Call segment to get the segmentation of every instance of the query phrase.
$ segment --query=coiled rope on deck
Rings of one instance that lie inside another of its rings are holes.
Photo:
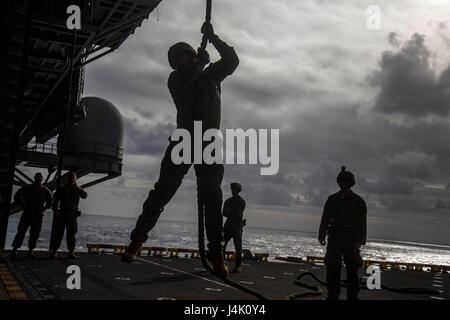
[[[323,286],[327,286],[327,283],[319,278],[314,274],[310,272],[304,272],[298,276],[294,282],[297,286],[313,290],[312,292],[296,293],[291,295],[286,298],[289,300],[294,300],[312,296],[319,296],[323,294],[322,288],[318,285],[313,285],[300,281],[300,279],[306,276],[310,276],[318,283]],[[384,285],[381,285],[381,289],[383,289],[392,292],[410,294],[432,294],[437,295],[441,293],[437,290],[425,288],[413,288],[403,287],[395,288]],[[365,289],[369,290],[363,280],[364,279],[360,279],[361,289]],[[340,283],[342,287],[348,287],[348,282],[344,280]]]

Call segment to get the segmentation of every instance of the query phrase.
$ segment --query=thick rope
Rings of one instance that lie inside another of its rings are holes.
[[[301,293],[293,294],[287,297],[288,300],[293,300],[313,296],[319,296],[323,294],[322,289],[317,285],[311,285],[300,281],[300,279],[306,276],[310,276],[318,283],[323,286],[327,286],[327,283],[323,281],[311,272],[305,272],[300,274],[294,282],[298,286],[303,287],[314,291]],[[398,293],[415,294],[441,294],[438,290],[423,288],[405,288],[407,287],[394,288],[383,285],[380,287],[385,290]],[[365,283],[361,280],[361,289],[368,289]],[[348,281],[342,281],[342,287],[348,287]]]
[[[223,281],[227,284],[241,291],[251,295],[260,300],[268,300],[268,298],[258,292],[240,284],[226,277],[221,276],[214,272],[213,268],[209,264],[206,258],[204,238],[204,206],[198,198],[198,233],[199,251],[201,260],[203,267],[213,275],[217,277]]]
[[[212,0],[207,0],[206,9],[206,13],[205,22],[210,22],[211,20],[212,2]],[[201,42],[200,49],[203,51],[205,51],[207,44],[208,40],[206,35],[204,34]]]

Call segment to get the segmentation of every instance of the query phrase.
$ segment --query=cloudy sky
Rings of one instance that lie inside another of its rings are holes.
[[[369,237],[450,244],[450,67],[450,8],[446,0],[416,1],[409,0],[387,1],[310,1],[229,0],[213,2],[213,23],[217,34],[236,49],[241,62],[236,72],[222,84],[222,128],[271,128],[280,130],[280,171],[275,176],[259,176],[259,165],[226,165],[223,185],[225,197],[229,196],[229,182],[240,181],[243,185],[243,196],[247,201],[246,215],[250,226],[310,231],[317,231],[323,205],[328,195],[337,191],[335,180],[342,164],[355,173],[357,182],[354,190],[366,199],[369,212],[368,229]],[[175,108],[166,85],[170,69],[166,59],[168,46],[179,41],[186,41],[197,47],[201,38],[199,30],[204,18],[204,0],[172,0],[162,2],[156,12],[114,53],[88,66],[84,94],[104,97],[116,105],[122,114],[125,125],[125,151],[123,176],[91,188],[89,199],[82,204],[85,213],[137,217],[148,192],[157,178],[161,159],[175,122]],[[162,218],[172,220],[196,221],[196,196],[194,175],[192,169],[171,203],[167,206]],[[381,25],[379,29],[368,29],[366,8],[375,4],[381,9]],[[213,60],[219,57],[213,48],[208,47]]]

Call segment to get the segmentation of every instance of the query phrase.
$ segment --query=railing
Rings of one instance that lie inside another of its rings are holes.
[[[70,140],[67,140],[65,146],[64,150],[66,153],[85,154],[92,154],[107,155],[122,159],[123,158],[124,148],[122,147],[117,147],[106,144],[98,143],[87,143],[83,144],[83,150],[79,150],[71,147],[72,144]],[[28,145],[22,149],[32,152],[40,152],[44,153],[58,155],[58,142],[53,142],[37,143],[34,139],[28,143]],[[87,150],[86,153],[84,150]]]
[[[424,271],[427,267],[433,272],[446,272],[450,271],[450,266],[442,265],[422,264],[416,263],[394,262],[388,261],[384,261],[364,260],[363,263],[364,267],[367,267],[371,265],[378,265],[382,269],[402,270],[403,269],[413,271]],[[324,257],[307,256],[306,263],[310,264],[314,264],[318,262],[324,263]]]
[[[180,257],[180,254],[184,255],[184,257],[196,258],[200,258],[199,250],[195,249],[175,248],[158,247],[148,246],[143,246],[138,255],[142,255],[146,251],[148,256],[162,256],[166,255],[170,257]],[[126,245],[100,244],[87,244],[86,246],[88,249],[88,253],[93,253],[108,252],[103,249],[111,249],[112,253],[116,254],[119,253],[123,253],[126,248]],[[267,262],[269,254],[265,253],[255,253],[254,256],[257,260]],[[235,252],[231,251],[225,251],[225,259],[235,259]]]
[[[32,140],[24,147],[22,149],[33,152],[39,152],[51,154],[57,154],[57,144],[52,142],[49,143],[49,142],[38,144],[36,141]]]

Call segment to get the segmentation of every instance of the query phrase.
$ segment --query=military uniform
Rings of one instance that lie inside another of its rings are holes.
[[[87,198],[87,192],[76,185],[68,184],[56,191],[52,207],[54,211],[59,211],[59,216],[54,215],[50,242],[50,251],[57,251],[59,248],[65,231],[66,231],[67,247],[70,252],[74,252],[76,241],[75,236],[78,228],[77,223],[77,219],[79,215],[79,211],[78,207],[80,198],[85,199]]]
[[[219,129],[221,108],[220,93],[221,82],[237,68],[239,61],[234,49],[214,35],[210,37],[210,41],[220,53],[221,59],[215,63],[211,63],[204,71],[199,64],[190,64],[171,73],[168,80],[168,86],[177,110],[177,128],[187,129],[193,137],[194,121],[202,121],[202,131],[212,128]],[[162,160],[159,177],[143,206],[143,210],[131,235],[131,241],[145,242],[148,237],[148,233],[155,225],[164,207],[170,200],[181,184],[183,178],[191,166],[190,164],[174,164],[171,159],[171,150],[178,142],[171,141]],[[202,164],[194,164],[195,171],[197,178],[197,184],[198,200],[205,205],[205,223],[209,252],[221,254],[223,245],[223,233],[221,208],[222,204],[222,193],[221,186],[224,170],[223,164]]]
[[[361,197],[350,190],[347,194],[340,192],[335,193],[328,198],[325,205],[319,231],[319,239],[324,239],[328,230],[328,238],[327,251],[325,257],[325,263],[327,267],[327,286],[329,299],[338,299],[340,294],[341,272],[342,256],[345,260],[348,285],[347,294],[348,299],[356,299],[360,288],[358,271],[362,264],[362,260],[357,243],[363,246],[366,242],[367,209],[365,201]]]
[[[243,214],[246,204],[244,199],[238,195],[229,198],[225,201],[223,209],[223,214],[227,219],[224,226],[224,252],[229,241],[233,239],[236,255],[236,266],[240,266],[242,258],[242,244],[243,222]]]
[[[14,196],[15,202],[22,206],[23,212],[18,225],[18,231],[13,241],[12,246],[15,249],[20,248],[29,227],[30,227],[30,233],[28,246],[30,250],[33,250],[36,246],[37,241],[39,237],[42,225],[43,211],[51,207],[53,197],[51,191],[44,186],[33,183],[33,184],[25,186],[19,189]]]

